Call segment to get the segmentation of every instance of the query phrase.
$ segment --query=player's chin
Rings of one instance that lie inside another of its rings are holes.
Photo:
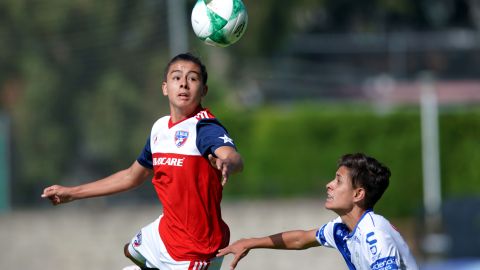
[[[324,206],[325,208],[331,210],[331,209],[333,205],[332,198],[328,197],[325,199]]]
[[[175,101],[177,106],[177,107],[182,108],[189,108],[191,107],[196,108],[198,104],[196,103],[194,99],[188,98],[180,98]]]
[[[329,210],[334,211],[338,209],[338,205],[337,207],[333,202],[334,201],[326,200],[324,205],[325,209]]]
[[[328,202],[325,202],[324,205],[325,209],[330,210],[331,210],[331,208]]]

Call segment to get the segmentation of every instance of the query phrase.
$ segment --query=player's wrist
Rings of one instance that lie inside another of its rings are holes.
[[[69,194],[68,198],[68,202],[84,198],[89,197],[87,196],[86,195],[84,189],[80,186],[76,186],[74,187],[69,187],[68,193],[66,194]]]

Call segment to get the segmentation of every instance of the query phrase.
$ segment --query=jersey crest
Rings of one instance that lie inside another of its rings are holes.
[[[179,130],[175,132],[175,145],[179,148],[183,146],[187,140],[189,135],[189,132],[187,131]]]
[[[133,244],[134,247],[139,247],[142,243],[142,232],[140,231],[136,236],[134,241]]]

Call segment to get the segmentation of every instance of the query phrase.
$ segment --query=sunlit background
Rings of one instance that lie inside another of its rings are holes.
[[[319,227],[335,216],[323,208],[325,185],[334,175],[338,158],[345,153],[364,152],[377,158],[389,166],[393,173],[389,188],[375,210],[392,221],[406,238],[422,269],[480,269],[480,19],[480,0],[365,0],[361,1],[333,0],[262,1],[244,0],[249,16],[248,28],[241,40],[227,48],[210,47],[196,38],[191,28],[190,13],[195,0],[103,0],[48,0],[44,1],[4,0],[0,2],[0,239],[8,247],[0,255],[0,269],[118,269],[130,263],[122,257],[122,246],[142,227],[162,212],[150,183],[128,193],[76,202],[54,208],[40,198],[43,188],[52,184],[75,185],[103,177],[130,165],[140,153],[154,121],[168,112],[168,104],[160,89],[164,67],[173,54],[188,51],[198,55],[207,66],[209,73],[209,92],[204,102],[228,129],[245,161],[245,171],[231,179],[224,190],[223,214],[232,231],[232,240],[250,236],[260,236],[288,229],[310,229]],[[241,262],[238,269],[348,269],[336,251],[318,248],[305,251],[255,251]],[[230,258],[226,258],[222,269],[227,269]]]

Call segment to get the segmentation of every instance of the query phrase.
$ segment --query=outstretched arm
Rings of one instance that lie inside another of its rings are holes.
[[[262,248],[275,249],[286,249],[299,250],[321,245],[316,241],[316,235],[317,229],[307,231],[299,230],[284,232],[265,237],[255,238],[241,239],[226,247],[219,250],[217,256],[223,256],[232,253],[234,257],[229,269],[234,269],[240,260],[247,255],[250,249]]]
[[[56,205],[69,202],[80,199],[108,195],[117,193],[132,189],[138,186],[144,182],[150,174],[151,170],[142,166],[136,160],[129,168],[120,171],[102,179],[82,185],[70,187],[55,185],[45,188],[41,197],[51,199],[52,204]]]
[[[222,185],[225,185],[228,179],[229,175],[239,172],[243,171],[243,161],[240,154],[233,147],[227,146],[222,146],[215,150],[215,154],[217,158],[213,157],[213,155],[209,155],[209,159],[212,165],[222,172]]]

